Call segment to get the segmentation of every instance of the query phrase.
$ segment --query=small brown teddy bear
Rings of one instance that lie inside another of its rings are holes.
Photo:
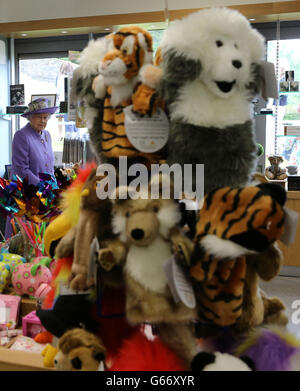
[[[271,180],[283,180],[287,178],[286,169],[279,166],[283,161],[283,157],[276,155],[272,156],[269,156],[268,159],[271,165],[266,168],[265,173],[266,177]]]
[[[100,370],[104,371],[106,367],[105,360],[106,354],[106,350],[101,340],[95,335],[80,328],[75,328],[64,333],[58,342],[58,352],[54,358],[54,365],[57,370],[66,371],[96,371]]]

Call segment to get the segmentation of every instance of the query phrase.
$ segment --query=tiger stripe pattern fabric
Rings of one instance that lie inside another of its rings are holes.
[[[190,274],[194,282],[198,308],[199,319],[206,323],[210,323],[221,327],[234,325],[238,321],[242,314],[245,283],[245,278],[247,270],[246,255],[252,253],[258,253],[265,250],[280,237],[283,231],[284,217],[284,211],[282,205],[271,192],[276,190],[276,185],[264,184],[263,185],[238,188],[224,187],[212,191],[205,196],[203,207],[199,210],[195,239],[195,248],[191,259]]]
[[[133,103],[131,97],[122,101],[119,105],[113,106],[111,101],[112,91],[112,87],[108,87],[106,95],[104,99],[104,106],[102,130],[102,151],[105,157],[110,158],[117,158],[120,156],[126,156],[129,158],[141,157],[156,161],[155,154],[149,154],[138,151],[131,143],[127,137],[124,124],[125,120],[124,109]],[[147,52],[152,54],[152,37],[148,32],[136,26],[132,26],[121,29],[112,35],[111,35],[114,48],[105,55],[101,61],[111,63],[117,59],[121,61],[125,64],[126,71],[123,75],[125,79],[130,80],[137,77],[140,69],[144,64],[146,55],[144,47],[139,43],[138,34],[143,34],[147,47]],[[154,96],[147,97],[149,106],[148,112],[152,112],[152,106],[156,100],[155,91],[151,92]],[[122,42],[129,37],[133,37],[131,43],[133,46],[127,51]],[[140,83],[136,82],[135,89],[140,88]]]
[[[283,231],[284,215],[284,210],[280,204],[275,198],[268,194],[259,186],[250,186],[242,188],[234,188],[226,187],[215,190],[207,194],[203,207],[199,214],[197,224],[197,241],[201,241],[201,238],[207,235],[214,235],[221,239],[233,241],[235,243],[252,250],[259,251],[263,251],[272,243],[280,237]],[[263,186],[270,186],[268,183]]]

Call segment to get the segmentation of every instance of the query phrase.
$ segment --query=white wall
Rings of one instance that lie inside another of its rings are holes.
[[[156,11],[164,10],[166,0],[85,0],[84,2],[81,0],[0,0],[0,22],[9,22],[64,18],[103,15]],[[271,2],[288,1],[290,0],[195,0],[168,0],[168,8],[171,10],[206,7],[209,6],[220,6],[244,4],[253,4]]]

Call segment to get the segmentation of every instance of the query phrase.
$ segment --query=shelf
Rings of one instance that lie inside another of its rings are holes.
[[[300,137],[300,133],[299,135],[277,135],[277,137]]]
[[[277,92],[281,95],[297,94],[300,94],[300,91],[290,91],[288,92],[282,91]]]
[[[0,116],[6,116],[21,115],[25,113],[0,113]],[[52,115],[59,116],[64,115],[69,113],[55,113]]]
[[[272,115],[275,113],[254,113],[254,116],[261,116]]]

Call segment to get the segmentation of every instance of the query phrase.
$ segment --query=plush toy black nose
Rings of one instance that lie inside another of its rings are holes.
[[[144,231],[141,229],[136,228],[131,231],[131,235],[133,238],[133,239],[137,240],[141,240],[144,236]]]
[[[237,60],[233,60],[232,63],[233,66],[238,69],[242,67],[242,65],[241,61]]]

